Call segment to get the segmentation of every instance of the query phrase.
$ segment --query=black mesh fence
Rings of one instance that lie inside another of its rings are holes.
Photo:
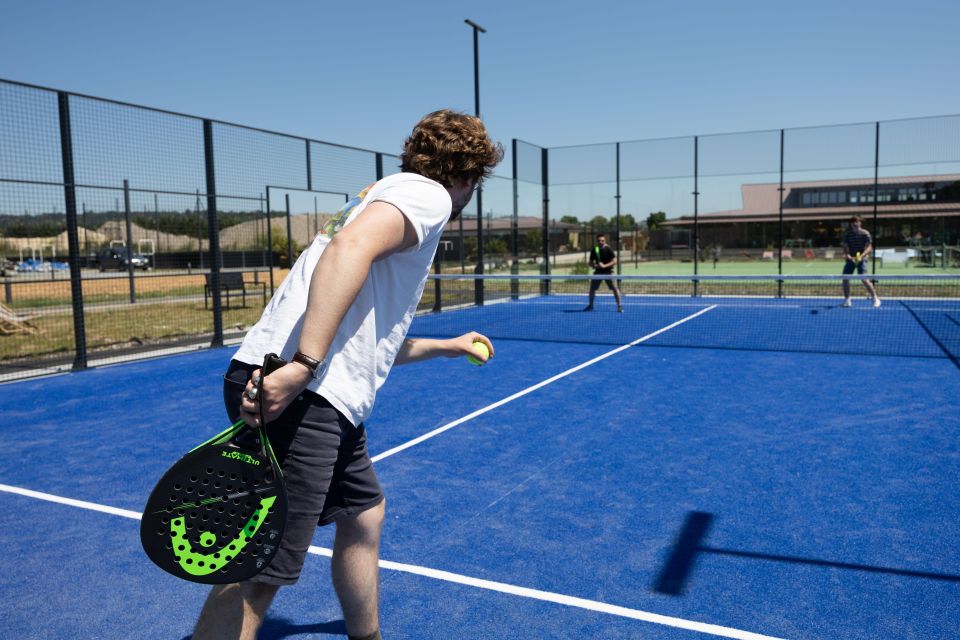
[[[376,180],[399,171],[400,157],[155,109],[0,80],[0,380],[176,349],[199,348],[239,339],[252,323],[295,259],[344,201]],[[875,249],[861,264],[873,275],[960,274],[960,115],[896,121],[546,148],[514,139],[511,176],[492,175],[460,218],[450,222],[441,239],[434,271],[445,275],[586,274],[597,234],[603,233],[618,255],[618,275],[661,276],[688,275],[793,276],[834,275],[851,267],[843,246],[850,217],[859,215]],[[471,279],[473,305],[485,305],[484,280]],[[507,289],[515,299],[524,296],[519,280],[508,280]],[[535,284],[546,295],[554,282],[545,278]]]
[[[291,263],[347,198],[375,180],[398,170],[398,157],[174,113],[0,80],[0,381],[166,351],[213,346],[238,339],[257,318]]]
[[[694,208],[694,161],[696,140],[692,137],[684,137],[620,143],[621,256],[620,261],[621,271],[642,273],[641,264],[645,267],[665,261],[690,259],[690,230],[662,227],[667,212],[690,211]]]
[[[891,273],[914,268],[950,273],[960,272],[960,116],[946,116],[885,122],[749,132],[540,149],[531,145],[518,148],[517,189],[542,190],[544,218],[539,232],[549,239],[537,261],[550,265],[551,274],[580,274],[588,272],[587,255],[601,232],[618,252],[617,273],[644,275],[774,275],[837,274],[849,267],[843,241],[852,217],[860,216],[863,229],[870,233],[873,253],[858,262],[872,273]],[[532,196],[519,199],[521,217],[542,207]],[[531,151],[541,151],[541,165],[533,167]],[[532,177],[542,168],[542,179]]]
[[[545,149],[523,141],[515,140],[513,145],[514,207],[513,215],[514,219],[511,231],[511,245],[516,247],[516,270],[525,273],[548,273],[549,264],[545,257],[549,255],[545,241],[549,218],[549,196],[544,182],[545,172],[548,168],[544,166]]]

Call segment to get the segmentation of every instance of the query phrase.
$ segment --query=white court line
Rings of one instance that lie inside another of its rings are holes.
[[[683,619],[576,597],[486,580],[440,570],[380,559],[379,566],[385,570],[396,571],[497,592],[573,607],[716,636],[741,640],[784,640],[779,638],[722,626]],[[133,519],[141,520],[141,513],[63,497],[8,485],[0,484],[1,491],[60,504]],[[310,546],[308,550],[312,554],[325,557],[332,557],[332,549]]]
[[[379,454],[371,458],[372,462],[376,462],[414,446],[481,415],[515,400],[627,349],[637,345],[716,308],[718,305],[712,305],[658,330],[565,371],[539,383],[471,413],[387,451]]]
[[[0,484],[0,491],[3,491],[24,496],[56,503],[100,512],[138,520],[142,517],[142,513],[102,505],[94,503],[66,498],[50,494],[38,492],[23,488]]]
[[[712,635],[741,640],[784,640],[779,638],[712,624],[704,623],[618,606],[596,601],[471,577],[445,571],[396,562],[381,560],[379,564],[382,568],[493,591],[528,598],[584,609]],[[308,552],[325,557],[332,557],[332,551],[323,547],[310,546]]]

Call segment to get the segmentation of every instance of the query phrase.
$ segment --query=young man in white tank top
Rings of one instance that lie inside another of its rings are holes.
[[[401,173],[379,180],[346,205],[300,257],[240,347],[224,379],[227,411],[257,425],[261,406],[274,447],[282,457],[290,507],[285,536],[269,567],[247,582],[212,588],[194,631],[194,639],[239,638],[253,640],[279,587],[297,582],[315,526],[335,522],[337,530],[331,564],[334,583],[350,639],[380,640],[378,610],[378,549],[386,505],[367,452],[363,423],[372,410],[376,394],[392,366],[441,356],[482,355],[473,351],[473,341],[485,342],[492,356],[493,346],[485,336],[472,332],[450,340],[406,339],[445,224],[460,215],[479,183],[503,157],[503,147],[492,142],[479,118],[441,109],[422,118],[404,144]],[[273,352],[290,362],[263,380],[262,397],[257,397],[256,382],[264,355]]]

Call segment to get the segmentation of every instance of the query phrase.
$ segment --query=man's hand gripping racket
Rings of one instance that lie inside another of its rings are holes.
[[[281,470],[268,440],[262,412],[258,427],[251,427],[241,420],[189,452],[165,473],[149,496],[141,521],[141,542],[148,557],[163,570],[188,581],[210,584],[223,584],[239,582],[253,577],[271,562],[284,532],[287,512],[287,498]],[[266,356],[257,387],[258,396],[262,396],[263,378],[287,363],[273,353]],[[257,434],[252,446],[244,444],[250,440],[239,437],[249,430]]]

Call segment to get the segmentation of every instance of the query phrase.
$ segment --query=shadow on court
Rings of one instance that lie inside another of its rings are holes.
[[[285,618],[276,618],[268,616],[258,634],[258,640],[277,640],[299,635],[314,634],[326,634],[334,636],[346,636],[347,632],[344,621],[340,619],[323,623],[307,624],[293,624]]]
[[[706,553],[759,560],[809,565],[915,578],[960,583],[960,576],[841,562],[709,547],[704,544],[714,519],[713,514],[695,511],[689,513],[672,549],[653,586],[653,590],[666,595],[679,596],[683,594],[693,572],[698,554]]]
[[[333,636],[346,636],[347,632],[344,621],[340,619],[323,623],[307,624],[292,624],[288,619],[271,617],[269,613],[257,635],[258,640],[277,640],[301,635],[316,634],[325,634]],[[182,640],[191,640],[192,635],[183,638]]]

